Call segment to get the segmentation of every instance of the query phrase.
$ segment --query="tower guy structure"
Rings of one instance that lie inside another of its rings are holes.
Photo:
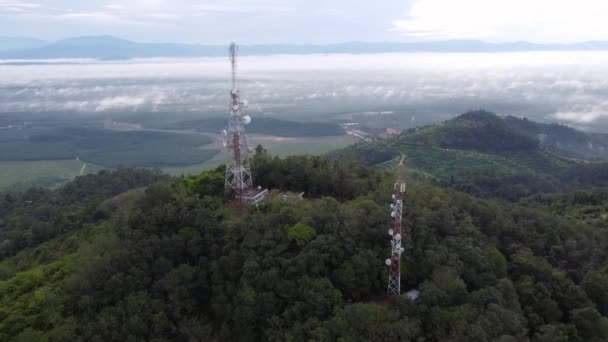
[[[403,177],[404,160],[406,156],[402,156],[398,166],[398,174],[397,179],[394,185],[392,197],[392,202],[390,206],[391,210],[392,226],[388,232],[391,237],[391,255],[389,259],[386,259],[386,264],[389,268],[388,290],[387,291],[388,295],[400,295],[401,291],[401,255],[404,251],[402,244],[402,215],[403,203],[405,199],[406,183]]]
[[[232,88],[230,92],[229,120],[227,130],[223,130],[224,140],[224,145],[227,150],[228,159],[226,164],[225,187],[227,196],[231,197],[237,201],[243,203],[243,196],[252,186],[252,181],[251,170],[248,159],[249,154],[252,150],[248,144],[245,132],[245,126],[251,122],[251,117],[244,113],[248,104],[247,100],[241,100],[237,79],[238,63],[237,65],[238,46],[232,43],[229,49],[229,54],[232,70]]]

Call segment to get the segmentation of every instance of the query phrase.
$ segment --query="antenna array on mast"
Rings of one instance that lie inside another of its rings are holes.
[[[391,255],[389,259],[386,259],[386,263],[389,268],[389,272],[388,287],[387,291],[388,295],[399,295],[401,292],[401,255],[404,251],[402,244],[402,215],[403,203],[405,199],[406,183],[403,177],[403,172],[405,156],[403,154],[398,166],[398,174],[397,179],[394,185],[392,197],[392,202],[390,206],[392,225],[388,232],[391,237]]]
[[[229,49],[229,54],[232,70],[232,88],[230,94],[229,116],[228,127],[224,132],[224,146],[226,147],[228,158],[226,166],[225,185],[227,195],[231,196],[242,204],[243,202],[243,195],[246,190],[252,187],[252,182],[251,171],[248,159],[248,155],[252,150],[248,144],[245,132],[245,126],[251,122],[251,117],[245,114],[245,110],[247,106],[247,101],[240,98],[240,92],[238,88],[237,75],[237,64],[238,46],[232,43]]]

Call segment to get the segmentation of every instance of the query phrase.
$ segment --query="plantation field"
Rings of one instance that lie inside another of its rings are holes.
[[[302,137],[298,138],[263,135],[252,134],[248,136],[250,146],[254,148],[258,145],[262,145],[266,149],[273,155],[282,156],[308,154],[317,155],[340,149],[352,144],[352,137],[344,135],[340,136],[322,137]],[[185,166],[175,166],[163,167],[160,169],[169,174],[176,175],[181,175],[196,174],[206,170],[215,168],[225,163],[226,154],[222,151],[207,161],[202,163]],[[219,143],[220,135],[213,136],[215,142],[213,148],[222,148]]]
[[[25,161],[78,159],[106,167],[157,167],[181,165],[189,165],[195,163],[202,163],[210,159],[217,154],[219,150],[205,148],[214,141],[206,135],[169,132],[143,131],[122,132],[84,127],[61,127],[52,129],[42,128],[30,128],[18,130],[8,130],[0,141],[0,161]]]
[[[147,167],[159,167],[163,172],[173,175],[182,175],[197,174],[205,170],[216,168],[225,163],[225,156],[219,135],[199,135],[212,144],[191,148],[187,147],[185,152],[180,150],[180,142],[186,139],[197,142],[199,138],[186,134],[175,134],[177,141],[163,141],[172,145],[163,148],[159,143],[147,142],[143,145],[135,143],[136,149],[122,148],[117,145],[97,155],[92,153],[86,155],[96,160],[104,161],[104,166],[94,163],[88,163],[83,173],[95,173],[104,168],[112,168],[114,164],[125,165],[124,161],[131,160],[134,164],[128,164],[125,166],[142,166],[135,163],[143,159],[148,160]],[[0,161],[0,191],[5,191],[11,189],[21,189],[34,186],[49,187],[56,187],[78,176],[85,162],[82,155],[78,161],[72,156],[67,156],[75,159],[6,161]],[[284,156],[299,154],[323,154],[333,150],[342,148],[352,143],[350,136],[293,138],[280,137],[254,134],[249,136],[250,144],[253,148],[260,144],[274,155]],[[40,149],[44,151],[53,150],[41,144]],[[170,155],[176,151],[180,151],[179,159],[174,155]],[[43,152],[40,157],[45,157]]]
[[[57,160],[35,161],[0,162],[0,191],[5,191],[9,189],[20,189],[33,186],[54,187],[58,186],[78,176],[83,168],[84,162],[73,159],[71,160]],[[88,164],[82,174],[96,173],[103,168],[93,164]]]
[[[549,175],[557,173],[577,163],[553,155],[541,150],[528,152],[493,154],[489,154],[472,151],[452,150],[430,147],[420,147],[403,145],[401,150],[406,156],[407,168],[430,177],[444,178],[463,173],[485,172],[490,171],[496,175],[507,176],[518,174],[542,174]],[[395,159],[379,164],[380,168],[393,169],[400,158],[396,157]]]
[[[491,171],[497,175],[507,176],[517,174],[530,174],[539,173],[551,175],[577,163],[555,155],[541,149],[536,149],[517,151],[506,151],[487,153],[471,150],[450,149],[439,147],[441,126],[433,126],[404,136],[395,143],[394,148],[407,156],[408,167],[434,175],[439,178],[445,178],[455,174],[467,172],[480,172]],[[391,160],[380,164],[380,167],[389,168],[394,166],[399,158]]]
[[[352,137],[347,135],[320,137],[315,138],[309,137],[288,138],[264,135],[250,135],[250,145],[254,147],[260,144],[273,155],[281,156],[285,156],[297,154],[306,154],[317,155],[326,153],[333,150],[343,148],[353,143]]]

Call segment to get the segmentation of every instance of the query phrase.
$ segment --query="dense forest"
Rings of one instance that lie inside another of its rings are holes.
[[[298,156],[279,159],[258,148],[252,162],[256,183],[272,188],[269,198],[258,206],[242,209],[223,202],[223,172],[222,168],[185,178],[170,178],[157,172],[138,170],[105,171],[95,176],[84,176],[59,189],[0,194],[0,341],[369,341],[390,340],[413,341],[604,341],[608,339],[607,190],[579,191],[571,194],[534,196],[515,203],[478,199],[466,194],[410,180],[403,214],[407,238],[402,281],[405,290],[417,288],[421,295],[414,302],[404,296],[385,299],[387,271],[383,261],[388,255],[389,202],[393,175],[357,162]],[[305,191],[305,200],[286,201],[278,191]]]

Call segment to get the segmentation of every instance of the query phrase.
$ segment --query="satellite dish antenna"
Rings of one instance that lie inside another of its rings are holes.
[[[397,240],[401,240],[401,235],[399,234],[397,234],[393,237]]]
[[[392,230],[394,229],[389,229],[388,232],[389,235],[392,236],[394,231]]]
[[[237,95],[238,91],[237,89],[232,89],[231,93],[234,95]]]
[[[386,259],[385,262],[386,265],[389,266],[391,265],[391,260],[390,259]]]
[[[396,214],[396,212],[394,211],[391,212],[391,217],[394,218],[395,218]]]
[[[237,105],[233,105],[232,109],[233,107],[233,111],[234,109],[235,111],[239,109],[239,106]]]
[[[245,125],[246,125],[250,124],[252,120],[250,116],[248,115],[247,115],[243,117],[243,121]]]
[[[242,106],[247,107],[249,103],[247,99],[243,99],[241,102]]]

